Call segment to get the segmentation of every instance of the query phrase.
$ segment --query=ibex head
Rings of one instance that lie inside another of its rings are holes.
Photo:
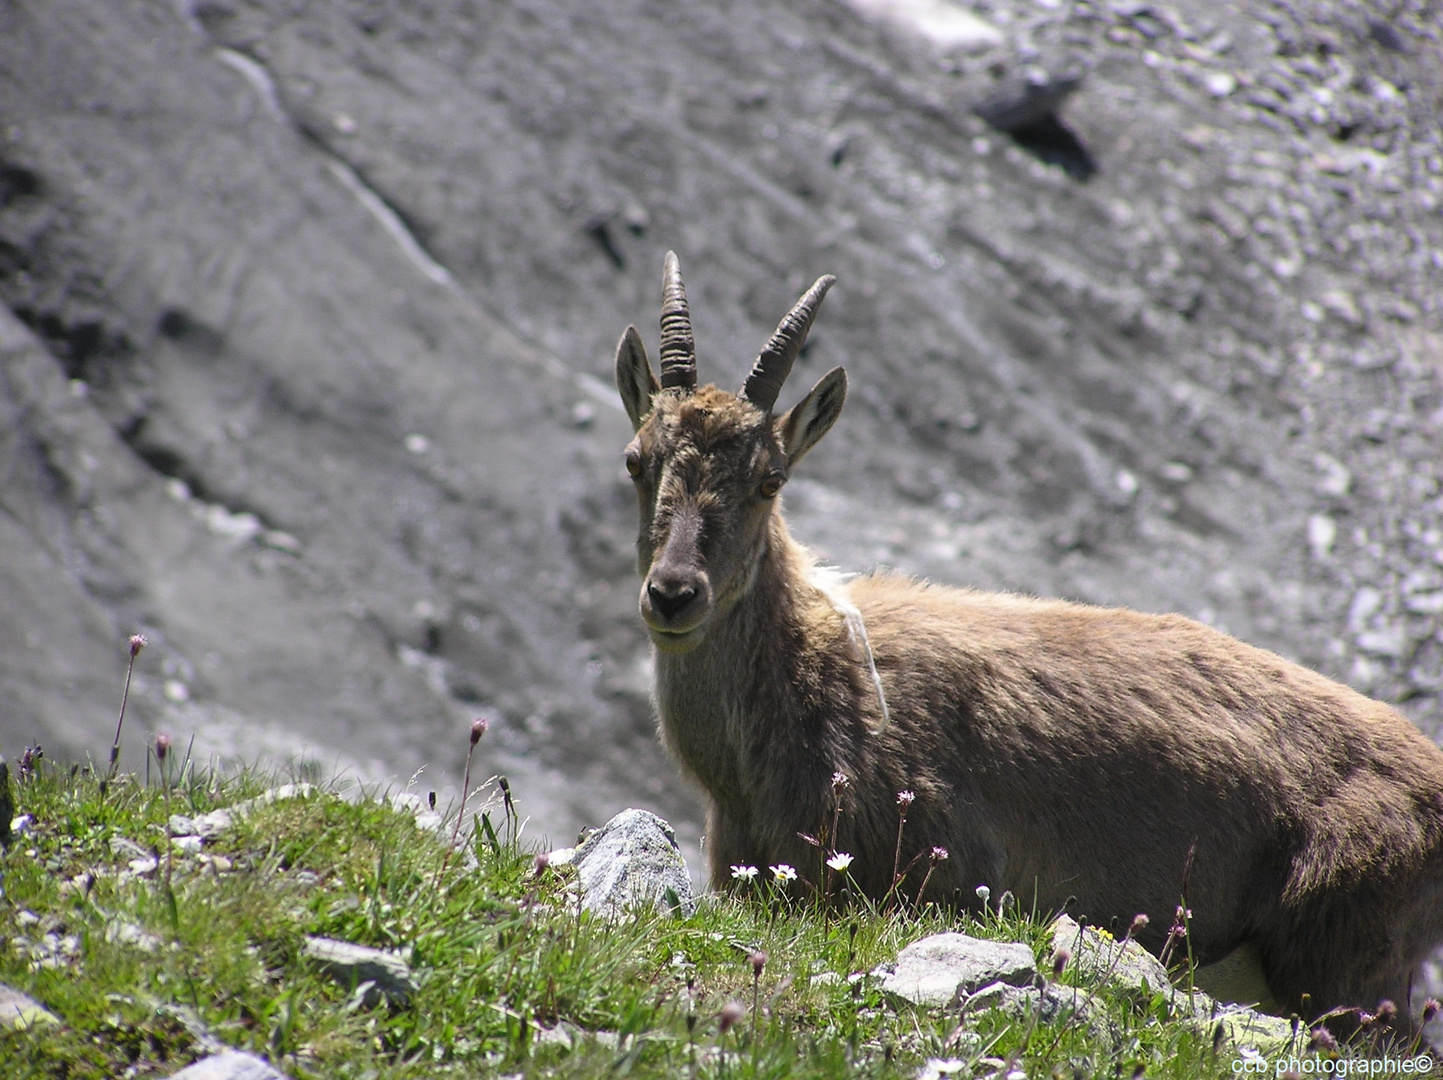
[[[779,324],[738,394],[696,384],[696,362],[691,324],[678,259],[670,252],[665,259],[661,321],[660,380],[653,372],[637,329],[629,326],[617,347],[616,366],[617,388],[637,434],[625,451],[626,466],[636,485],[640,505],[639,570],[643,578],[639,607],[655,644],[668,651],[687,651],[699,644],[713,615],[734,603],[748,588],[765,545],[776,498],[794,466],[836,422],[845,400],[846,376],[840,367],[828,372],[796,406],[777,417],[772,409],[833,277],[820,277]]]

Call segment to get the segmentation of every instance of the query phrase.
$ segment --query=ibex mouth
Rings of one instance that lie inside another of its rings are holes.
[[[704,637],[709,620],[710,610],[705,610],[689,612],[690,617],[682,616],[668,619],[665,614],[649,603],[644,591],[642,603],[642,617],[653,642],[661,650],[675,653],[686,652],[696,647]]]
[[[651,639],[659,650],[674,653],[686,653],[698,646],[705,635],[705,624],[687,630],[677,631],[669,631],[652,626],[648,626]]]

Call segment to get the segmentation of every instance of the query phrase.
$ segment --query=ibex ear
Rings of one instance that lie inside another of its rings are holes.
[[[660,391],[660,385],[651,368],[641,337],[634,326],[629,326],[621,338],[617,347],[615,366],[616,381],[624,407],[632,423],[634,430],[639,430],[650,411],[653,396]]]
[[[790,465],[794,466],[828,431],[839,417],[845,400],[847,380],[844,368],[838,367],[826,373],[801,401],[776,421],[778,434]]]

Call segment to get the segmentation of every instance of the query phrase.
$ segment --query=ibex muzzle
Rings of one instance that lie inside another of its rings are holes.
[[[979,884],[1041,913],[1063,911],[1121,931],[1141,912],[1150,917],[1138,940],[1159,951],[1180,904],[1190,909],[1188,949],[1201,965],[1235,954],[1253,956],[1275,998],[1309,1019],[1337,1006],[1373,1009],[1385,998],[1407,1011],[1412,974],[1443,937],[1443,754],[1397,712],[1317,674],[1185,618],[946,588],[880,572],[845,582],[824,573],[788,534],[777,496],[794,467],[838,419],[845,396],[845,374],[830,371],[787,413],[772,408],[832,278],[820,278],[778,327],[739,394],[698,386],[689,315],[675,255],[666,257],[659,380],[633,327],[617,349],[617,386],[637,434],[625,451],[640,503],[641,613],[656,645],[655,693],[664,743],[709,797],[706,847],[714,886],[730,886],[732,865],[792,864],[818,892],[829,884],[823,861],[832,850],[851,854],[850,880],[875,899],[894,890],[957,907],[976,907]],[[900,791],[912,792],[902,840],[902,881],[894,881]]]

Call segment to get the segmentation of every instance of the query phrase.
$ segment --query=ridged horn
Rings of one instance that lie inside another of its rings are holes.
[[[815,282],[782,320],[757,358],[740,394],[744,398],[765,411],[772,409],[798,355],[823,298],[836,279],[831,275],[824,275]]]
[[[661,315],[660,384],[663,389],[676,387],[689,391],[696,387],[696,362],[693,333],[683,281],[676,253],[669,251],[665,258],[663,280],[663,298]]]

